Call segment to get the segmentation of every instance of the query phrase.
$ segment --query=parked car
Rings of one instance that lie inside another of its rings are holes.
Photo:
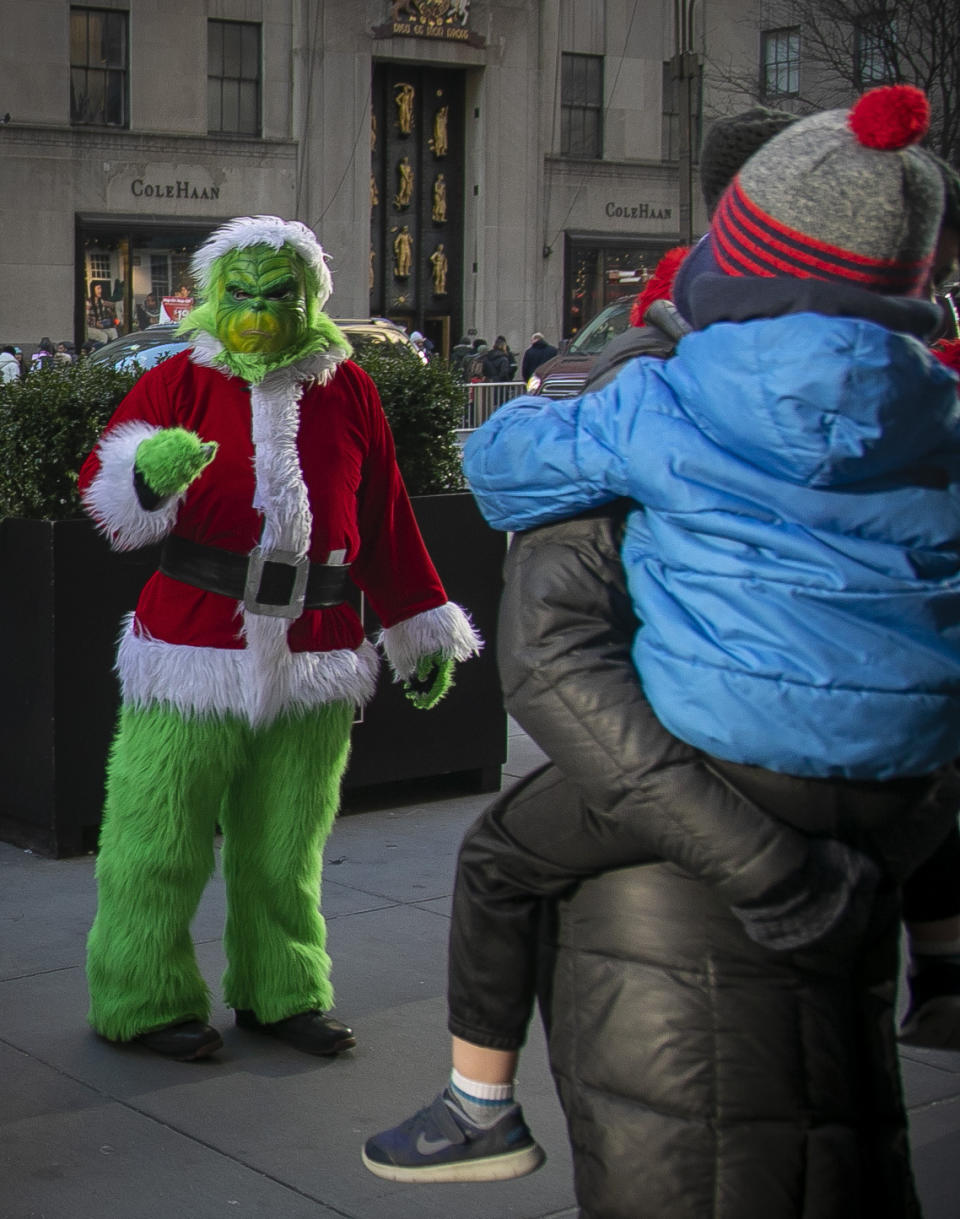
[[[635,296],[625,296],[607,306],[580,331],[563,351],[540,366],[527,383],[527,392],[556,399],[574,397],[580,394],[598,357],[610,341],[627,329]]]
[[[93,363],[109,363],[121,369],[137,365],[145,369],[152,367],[166,357],[184,350],[188,345],[187,340],[176,334],[177,323],[159,323],[143,330],[129,333],[105,344],[90,354],[88,360]],[[362,319],[334,319],[354,348],[376,343],[392,344],[407,347],[425,362],[426,358],[404,330],[389,320],[380,318]]]

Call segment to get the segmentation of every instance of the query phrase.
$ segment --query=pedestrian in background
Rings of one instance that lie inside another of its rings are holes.
[[[5,346],[0,353],[0,383],[8,383],[21,378],[21,368],[16,349],[12,346]]]
[[[54,346],[50,337],[43,337],[30,359],[30,371],[38,371],[53,367],[55,363],[54,356]]]
[[[471,355],[465,358],[463,366],[465,379],[472,383],[479,383],[484,381],[484,375],[483,362],[485,354],[490,350],[489,344],[482,338],[478,337],[473,340]]]
[[[557,348],[547,343],[542,333],[535,331],[531,337],[531,343],[524,353],[521,364],[521,378],[525,384],[540,365],[557,355]]]
[[[473,348],[469,336],[465,335],[460,338],[458,343],[451,349],[450,356],[450,362],[452,366],[462,370],[465,359],[473,354]]]
[[[484,355],[482,362],[483,379],[487,383],[508,382],[511,378],[511,354],[504,336],[498,334],[493,345]]]

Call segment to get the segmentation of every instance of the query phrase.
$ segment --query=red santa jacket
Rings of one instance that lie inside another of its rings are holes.
[[[392,438],[374,384],[358,366],[322,355],[270,374],[258,387],[195,361],[204,355],[186,352],[163,362],[140,379],[120,405],[80,474],[80,491],[89,512],[118,549],[155,543],[168,534],[247,555],[256,545],[293,551],[322,564],[332,555],[351,564],[350,573],[384,625],[380,640],[398,678],[409,677],[419,658],[434,651],[463,660],[481,645],[463,610],[449,602],[423,543],[396,463]],[[232,711],[259,723],[286,710],[338,699],[361,703],[372,695],[378,662],[355,610],[348,604],[305,612],[293,621],[254,614],[232,598],[204,591],[157,572],[145,585],[121,642],[118,663],[126,701],[143,705],[159,702],[194,711]],[[214,460],[185,492],[150,511],[141,506],[133,485],[133,467],[138,444],[157,429],[180,426],[219,446]]]

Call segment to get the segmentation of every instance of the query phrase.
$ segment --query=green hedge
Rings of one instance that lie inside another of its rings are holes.
[[[63,519],[83,515],[76,486],[78,470],[121,399],[138,378],[138,372],[119,372],[107,365],[89,365],[82,361],[65,368],[31,371],[25,378],[0,386],[0,516],[39,519]]]
[[[76,486],[77,472],[118,404],[141,373],[137,370],[120,372],[105,364],[90,364],[82,361],[65,368],[34,371],[21,380],[0,385],[0,516],[39,519],[64,519],[83,515]],[[370,347],[355,356],[378,386],[396,443],[398,462],[411,495],[444,493],[464,488],[455,429],[460,425],[464,392],[458,376],[441,360],[425,366],[412,352]]]
[[[460,451],[455,430],[462,426],[465,396],[462,378],[444,360],[436,358],[426,365],[408,348],[390,344],[368,344],[354,354],[354,359],[371,377],[377,386],[395,441],[398,462],[410,495],[437,494],[464,489]]]

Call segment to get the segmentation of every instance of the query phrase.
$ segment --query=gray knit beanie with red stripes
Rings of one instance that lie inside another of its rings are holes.
[[[929,126],[929,107],[924,93],[912,86],[879,87],[862,96],[850,111],[831,110],[797,121],[767,143],[747,161],[720,201],[711,230],[714,255],[722,270],[731,275],[790,276],[840,281],[887,293],[910,295],[922,292],[944,210],[944,181],[934,162],[916,146]]]

